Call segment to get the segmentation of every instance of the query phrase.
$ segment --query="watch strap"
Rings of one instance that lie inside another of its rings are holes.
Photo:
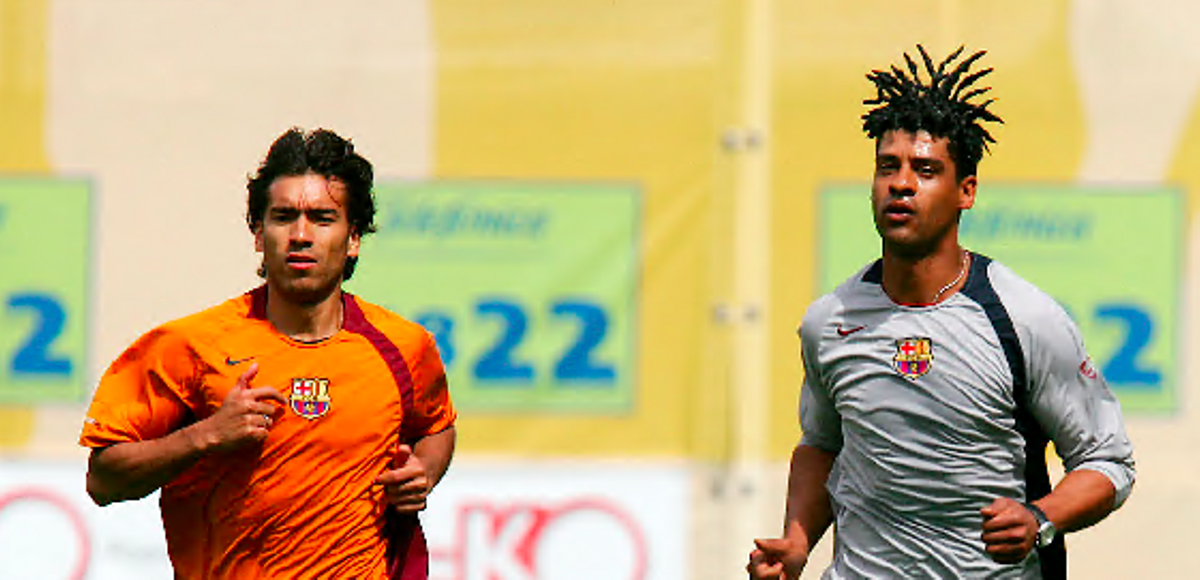
[[[1057,528],[1041,508],[1031,503],[1025,503],[1024,506],[1033,514],[1038,525],[1036,537],[1036,546],[1039,548],[1044,548],[1050,545],[1055,539],[1058,534]]]
[[[1041,508],[1032,503],[1025,503],[1024,505],[1034,516],[1040,529],[1043,525],[1050,522],[1049,518]]]

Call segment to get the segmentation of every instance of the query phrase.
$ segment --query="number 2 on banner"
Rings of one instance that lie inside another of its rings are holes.
[[[551,369],[553,379],[558,382],[593,385],[606,385],[614,383],[618,374],[612,364],[597,360],[595,352],[605,341],[609,327],[607,311],[593,302],[577,300],[564,300],[553,303],[549,313],[556,319],[574,320],[578,326],[573,339],[563,350]],[[519,357],[516,351],[529,335],[529,317],[524,307],[516,302],[500,299],[489,299],[478,302],[475,306],[476,318],[499,321],[500,329],[495,338],[482,352],[472,366],[474,379],[484,383],[527,384],[535,380],[537,372],[533,363]],[[413,318],[435,335],[444,364],[449,367],[457,358],[455,319],[443,310],[429,310]]]
[[[1120,347],[1103,367],[1104,376],[1112,383],[1118,385],[1136,384],[1158,386],[1162,381],[1162,373],[1154,367],[1144,367],[1139,360],[1139,356],[1149,343],[1152,337],[1154,325],[1150,314],[1144,309],[1131,304],[1108,304],[1099,306],[1095,312],[1097,320],[1114,320],[1124,324],[1124,338]]]
[[[518,347],[526,335],[527,317],[523,309],[518,305],[506,301],[493,300],[481,302],[475,310],[479,315],[499,318],[502,322],[502,331],[498,339],[491,348],[487,349],[474,366],[474,376],[481,381],[499,381],[528,382],[532,381],[534,374],[532,365],[515,359],[513,351]]]
[[[612,365],[598,362],[592,359],[592,353],[603,341],[607,333],[608,319],[605,310],[592,303],[573,301],[563,301],[555,304],[551,309],[555,316],[574,316],[580,321],[580,327],[575,341],[555,366],[554,375],[556,379],[563,381],[588,381],[602,383],[614,382],[616,373]]]
[[[1142,306],[1129,303],[1105,303],[1095,307],[1093,314],[1095,320],[1102,323],[1117,323],[1120,327],[1120,340],[1114,352],[1106,359],[1100,360],[1102,373],[1110,385],[1117,388],[1137,388],[1142,387],[1161,388],[1163,381],[1162,371],[1157,367],[1144,361],[1142,357],[1151,342],[1155,329],[1155,322],[1150,312]],[[1064,303],[1060,302],[1070,317],[1074,317],[1074,313]]]
[[[71,359],[56,357],[51,353],[53,345],[64,329],[66,318],[66,312],[61,302],[52,296],[39,293],[20,293],[11,296],[7,301],[7,308],[10,315],[23,311],[33,312],[34,323],[31,331],[25,340],[19,344],[8,365],[10,372],[14,375],[51,375],[66,376],[70,375],[73,367]]]

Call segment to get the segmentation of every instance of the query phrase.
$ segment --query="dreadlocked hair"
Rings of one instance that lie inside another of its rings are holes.
[[[996,142],[980,122],[1004,122],[987,108],[996,100],[990,98],[980,103],[970,101],[987,93],[992,87],[972,88],[975,83],[994,70],[989,68],[969,73],[969,69],[986,51],[978,51],[948,70],[965,49],[961,46],[939,64],[935,65],[923,46],[917,45],[929,81],[922,84],[918,64],[905,52],[904,56],[908,73],[893,64],[890,71],[875,70],[865,76],[876,86],[876,97],[862,101],[864,105],[879,105],[863,115],[863,128],[868,137],[878,141],[886,132],[900,130],[915,134],[922,129],[935,137],[947,137],[949,152],[957,169],[956,178],[976,175],[977,166],[989,144]]]

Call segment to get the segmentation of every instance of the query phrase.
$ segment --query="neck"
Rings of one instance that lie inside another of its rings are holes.
[[[315,342],[331,337],[341,329],[343,318],[342,291],[337,288],[319,301],[302,303],[290,300],[268,283],[268,298],[266,308],[267,319],[279,332],[293,339],[304,342]]]
[[[895,303],[913,305],[925,305],[938,303],[952,295],[965,283],[967,269],[969,265],[969,254],[955,242],[947,247],[926,255],[911,256],[889,251],[885,248],[883,259],[883,290]]]

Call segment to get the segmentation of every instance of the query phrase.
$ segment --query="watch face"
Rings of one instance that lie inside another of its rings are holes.
[[[1054,525],[1050,522],[1046,522],[1039,526],[1038,535],[1038,540],[1037,542],[1039,547],[1045,547],[1049,545],[1053,542],[1056,532]]]

